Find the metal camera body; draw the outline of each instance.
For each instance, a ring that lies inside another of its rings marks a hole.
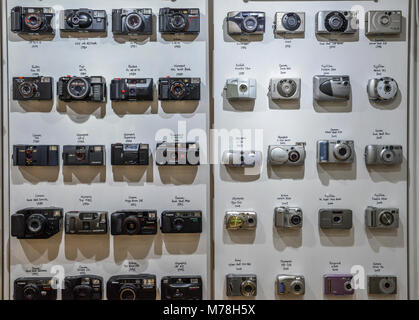
[[[351,94],[351,88],[350,77],[345,75],[341,76],[334,76],[318,75],[313,77],[313,96],[316,101],[346,101],[350,100]]]
[[[156,151],[156,164],[159,166],[196,166],[200,165],[200,150],[198,142],[188,142],[184,143],[180,142],[162,142],[157,144]]]
[[[376,275],[372,276],[368,276],[367,279],[368,294],[375,295],[392,295],[397,294],[397,277],[395,276],[387,276]]]
[[[67,9],[61,12],[60,17],[60,27],[61,31],[66,32],[107,32],[107,14],[105,10],[95,10],[84,8],[79,9]]]
[[[355,291],[352,283],[353,279],[353,275],[349,274],[331,274],[327,275],[324,275],[323,279],[324,283],[324,295],[334,295],[338,296],[347,295],[353,295]]]
[[[393,78],[388,77],[378,78],[368,80],[367,91],[370,100],[377,102],[386,102],[394,100],[398,96],[399,88],[397,82]]]
[[[228,274],[226,277],[226,295],[230,297],[253,297],[257,296],[257,276],[253,274]]]
[[[114,34],[127,35],[152,35],[153,31],[153,20],[152,9],[148,8],[134,8],[130,9],[112,9],[112,31]]]
[[[57,300],[57,282],[54,278],[48,277],[23,277],[15,280],[14,283],[14,288],[13,299],[16,300],[36,301],[41,300]]]
[[[101,76],[83,77],[74,77],[68,76],[59,78],[57,85],[57,95],[60,100],[65,102],[80,101],[103,102],[106,100],[106,82],[105,78]]]
[[[153,210],[121,210],[123,211],[118,211],[111,214],[111,235],[128,235],[132,236],[137,235],[153,235],[157,234],[158,226],[158,222],[157,211]]]
[[[294,145],[270,145],[268,151],[268,160],[271,166],[300,166],[304,165],[306,156],[305,143],[297,143]]]
[[[51,35],[55,34],[52,24],[53,19],[55,14],[53,8],[45,7],[25,7],[17,6],[11,9],[11,31],[15,33],[24,34],[28,34]]]
[[[200,34],[200,10],[197,8],[161,8],[159,12],[159,31],[164,34]]]
[[[107,287],[106,291],[107,295],[107,300],[156,300],[156,285],[157,283],[155,275],[147,274],[131,274],[129,275],[118,275],[110,277],[107,283]]]
[[[296,100],[300,99],[301,85],[301,78],[275,78],[271,79],[269,89],[270,96],[272,100]]]
[[[104,166],[106,162],[105,158],[106,156],[105,145],[64,145],[63,148],[62,159],[63,157],[63,166]]]
[[[256,79],[249,79],[233,78],[227,80],[225,88],[226,94],[226,100],[255,100],[257,96],[257,83]]]
[[[108,230],[108,213],[104,211],[70,211],[65,214],[65,233],[68,234],[93,235],[96,234],[107,234]]]
[[[365,219],[366,227],[372,229],[399,229],[399,209],[395,208],[378,208],[370,206],[366,209],[365,214]]]
[[[346,209],[319,209],[319,227],[322,229],[346,230],[352,229],[353,225],[353,214],[352,210]]]
[[[366,35],[397,35],[402,33],[402,28],[403,20],[402,11],[398,10],[393,11],[368,11],[366,14]]]
[[[230,211],[226,212],[224,220],[226,229],[231,231],[242,230],[250,230],[252,231],[256,229],[257,225],[257,213],[252,211]]]
[[[358,26],[357,13],[349,11],[321,11],[316,14],[316,34],[355,34],[358,30]]]
[[[158,89],[159,100],[164,101],[197,101],[201,99],[201,78],[169,78],[159,78]]]
[[[110,90],[110,99],[113,101],[154,101],[154,83],[152,78],[117,78],[112,80],[111,79]]]
[[[317,142],[317,162],[320,164],[328,164],[332,163],[349,164],[354,162],[355,156],[355,152],[354,141],[350,140],[321,140]]]
[[[225,166],[233,168],[253,168],[260,164],[262,159],[262,153],[258,151],[244,151],[228,150],[223,153],[222,158],[222,162]]]
[[[12,157],[13,161],[13,166],[21,166],[32,167],[43,166],[41,167],[58,166],[59,164],[59,145],[13,145],[13,153]]]
[[[162,233],[173,234],[202,233],[202,211],[164,211],[161,215],[161,222],[160,227]]]
[[[53,100],[53,78],[40,76],[41,77],[13,77],[13,100],[23,101],[32,100]]]
[[[201,276],[166,276],[161,279],[161,300],[202,300],[203,296],[203,284]]]
[[[277,12],[275,15],[274,30],[275,34],[303,34],[305,31],[305,12]]]
[[[276,281],[276,288],[277,293],[279,296],[286,295],[291,295],[300,296],[305,294],[305,280],[304,276],[298,275],[284,275],[282,274],[277,276]]]
[[[233,35],[247,35],[249,34],[260,35],[264,34],[265,30],[266,18],[264,12],[238,11],[228,12],[227,19],[227,30],[228,34]]]
[[[80,275],[76,276],[69,276],[64,278],[64,287],[61,292],[62,294],[62,300],[102,300],[103,284],[103,278],[99,276],[89,275]]]
[[[123,144],[120,143],[116,144],[111,144],[111,164],[117,166],[134,166],[132,165],[149,166],[149,161],[150,153],[148,144]]]
[[[366,165],[400,165],[403,161],[403,147],[400,145],[368,145],[365,149],[365,159]]]
[[[275,225],[277,228],[292,229],[301,229],[303,225],[303,213],[301,209],[302,208],[294,207],[277,207],[279,208],[275,208]]]

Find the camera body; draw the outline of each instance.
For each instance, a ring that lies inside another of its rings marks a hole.
[[[161,279],[161,300],[202,300],[202,293],[203,289],[202,278],[199,276],[166,276]]]
[[[13,166],[59,166],[59,145],[13,145]]]
[[[105,166],[105,146],[101,145],[64,145],[63,148],[63,155],[62,153],[63,161],[63,165],[68,166]]]
[[[231,100],[255,100],[257,96],[257,83],[256,79],[247,79],[233,78],[227,80],[225,88],[226,94],[226,99]]]
[[[339,140],[335,141],[329,140],[321,140],[317,142],[317,162],[320,164],[338,163],[345,164],[354,163],[355,154],[354,141],[350,140]]]
[[[81,101],[104,102],[106,99],[106,82],[105,78],[100,76],[84,77],[74,77],[68,76],[66,77],[61,77],[57,83],[57,94],[60,100],[65,101],[63,102]]]
[[[252,34],[259,35],[264,34],[265,30],[266,18],[264,12],[237,11],[233,11],[228,13],[227,18],[227,30],[228,34],[233,35],[241,35]]]
[[[368,145],[365,149],[365,159],[366,165],[400,165],[403,161],[403,147],[400,145]]]
[[[352,282],[354,276],[350,274],[330,274],[328,275],[324,275],[323,279],[324,281],[324,295],[335,295],[339,296],[346,295],[354,295],[354,290]]]
[[[370,79],[367,86],[367,92],[370,100],[377,102],[385,102],[394,100],[398,96],[399,88],[397,82],[393,78],[387,77]]]
[[[112,213],[111,218],[111,235],[155,235],[157,232],[158,224],[157,211],[151,210],[125,210]]]
[[[107,285],[107,300],[156,300],[156,276],[149,274],[139,274],[137,275],[121,275],[113,276],[108,280]]]
[[[316,101],[346,101],[350,100],[351,94],[351,88],[350,77],[345,75],[343,76],[334,76],[318,75],[313,77],[313,96]]]
[[[103,278],[98,276],[86,275],[81,275],[77,276],[71,276],[65,277],[64,282],[64,288],[62,291],[62,300],[102,300],[103,282]]]
[[[258,151],[240,151],[230,150],[224,152],[222,158],[222,162],[225,166],[235,168],[252,168],[256,167],[256,165],[261,163],[262,159],[262,153]]]
[[[153,31],[153,20],[152,9],[148,8],[139,8],[135,9],[112,9],[112,31],[114,34],[129,35],[152,35]]]
[[[54,17],[54,12],[53,8],[45,7],[25,7],[17,6],[11,9],[11,31],[15,33],[24,34],[38,34],[42,35],[49,34],[53,35],[55,32],[52,26],[52,21]]]
[[[270,81],[269,91],[271,99],[276,100],[296,100],[300,99],[301,83],[301,79],[297,78],[275,78]]]
[[[253,274],[245,274],[241,275],[235,274],[228,274],[226,277],[226,295],[230,297],[253,297],[257,296],[257,276]]]
[[[154,101],[154,84],[152,78],[118,78],[112,80],[110,86],[110,99],[113,101]]]
[[[275,34],[301,34],[305,32],[305,12],[277,12],[275,15],[274,30]]]
[[[176,142],[162,142],[157,144],[156,153],[156,164],[159,166],[196,166],[200,165],[200,157],[199,144],[196,142],[188,142],[184,143]]]
[[[322,229],[346,230],[352,229],[353,223],[353,214],[352,210],[346,209],[319,209],[319,227]]]
[[[402,15],[402,11],[396,10],[398,11],[368,11],[366,14],[366,35],[396,35],[401,34],[402,30],[402,23],[403,19]]]
[[[382,276],[377,275],[373,276],[368,276],[367,278],[368,294],[375,295],[390,295],[397,294],[397,277],[393,276]]]
[[[164,34],[200,34],[200,10],[197,8],[182,9],[180,8],[161,8],[159,12],[159,31]]]
[[[305,280],[304,276],[296,275],[278,275],[276,281],[276,287],[277,295],[293,295],[300,296],[305,294]]]
[[[256,212],[248,211],[230,211],[225,213],[225,226],[227,230],[235,231],[238,230],[249,230],[253,231],[256,230],[257,224],[257,216]]]
[[[107,32],[107,14],[105,10],[93,10],[85,8],[81,8],[79,9],[67,9],[61,12],[60,19],[60,27],[61,31],[66,32]]]
[[[346,11],[321,11],[316,14],[316,34],[355,34],[358,30],[358,23],[357,16],[356,12]]]
[[[159,100],[164,101],[180,101],[201,100],[201,78],[160,78],[158,88],[159,96]]]
[[[53,96],[53,91],[52,87],[53,79],[52,77],[13,77],[13,100],[24,100],[22,101],[31,100],[52,100]]]
[[[295,208],[287,207],[278,207],[280,208],[275,208],[275,225],[277,228],[292,229],[301,229],[303,225],[303,213],[301,209],[302,208],[293,207]]]
[[[376,229],[395,229],[399,228],[399,209],[395,208],[378,208],[370,206],[366,209],[365,214],[365,221],[367,228]]]
[[[108,230],[108,213],[103,211],[101,212],[76,211],[66,212],[65,219],[65,234],[84,234],[88,235],[99,234],[107,234]]]
[[[24,278],[19,278],[14,281],[14,290],[13,299],[16,300],[37,301],[40,300],[57,300],[57,281],[50,277],[22,277]]]
[[[295,145],[273,145],[269,146],[268,153],[268,159],[269,163],[273,166],[299,166],[304,165],[306,156],[305,143],[298,143]]]
[[[117,166],[138,165],[145,166],[149,166],[149,144],[123,144],[117,143],[119,144],[111,144],[111,164]]]
[[[161,233],[176,234],[183,233],[181,234],[192,233],[202,233],[202,211],[164,211],[161,215]]]
[[[50,207],[48,208],[27,208],[19,211],[11,216],[11,235],[20,239],[48,239],[60,232],[63,218],[63,208]]]

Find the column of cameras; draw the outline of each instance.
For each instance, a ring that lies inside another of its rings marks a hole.
[[[108,233],[110,223],[111,235],[155,235],[158,231],[158,219],[156,210],[144,210],[136,211],[124,210],[112,213],[109,221],[107,212],[81,212],[71,211],[64,214],[63,208],[26,208],[12,215],[11,220],[11,235],[20,239],[47,239],[60,232],[63,224],[66,234],[92,235]],[[113,276],[107,281],[107,300],[145,300],[156,299],[156,276],[148,274]],[[74,77],[68,76],[59,78],[57,85],[57,94],[59,99],[66,102],[81,101],[101,102],[106,100],[106,81],[102,76],[82,77]],[[53,35],[55,32],[51,24],[54,16],[53,8],[40,8],[14,7],[11,13],[11,26],[13,33],[34,35],[32,34]],[[107,14],[105,10],[71,9],[60,13],[60,32],[107,32]],[[112,31],[116,34],[135,36],[152,34],[152,9],[115,9],[112,13]],[[159,15],[159,31],[164,34],[200,34],[200,9],[183,9],[161,8]],[[156,143],[156,166],[198,166],[200,157],[198,143],[171,143],[165,141]],[[13,145],[13,165],[29,167],[44,166],[59,166],[60,145]],[[202,280],[200,276],[168,276],[161,279],[161,298],[165,300],[202,300]],[[116,78],[111,81],[110,90],[110,99],[116,101],[153,101],[153,78],[125,79]],[[201,78],[160,78],[158,85],[158,99],[164,101],[200,100]],[[53,77],[13,77],[13,100],[53,100]],[[57,292],[54,278],[17,278],[14,283],[14,300],[57,300]],[[161,214],[160,229],[162,233],[179,234],[202,232],[202,211],[166,211]],[[62,289],[62,299],[67,300],[77,299],[90,300],[102,299],[103,278],[98,276],[83,276],[66,277],[64,289]],[[62,155],[63,166],[106,166],[105,145],[64,145]],[[111,165],[116,166],[149,166],[150,151],[148,144],[125,144],[117,143],[111,145]]]
[[[351,95],[350,76],[335,75],[331,76],[318,75],[313,78],[313,97],[318,102],[333,102],[338,103],[348,101]],[[316,13],[316,35],[354,35],[358,30],[358,23],[355,12],[341,11],[324,11]],[[402,11],[368,11],[366,15],[366,36],[378,36],[399,37],[402,31]],[[355,156],[354,141],[348,140],[343,141],[319,140],[317,144],[317,163],[322,165],[333,164],[349,164],[354,162]],[[265,31],[265,12],[229,12],[227,18],[227,31],[231,36],[244,35],[263,35]],[[268,164],[272,166],[303,166],[306,158],[305,143],[298,143],[294,145],[270,145],[268,151]],[[365,149],[365,162],[367,166],[400,166],[403,160],[402,145],[368,145]],[[382,208],[368,207],[365,211],[365,224],[367,228],[375,229],[393,230],[399,228],[399,208]],[[367,91],[370,100],[381,105],[391,104],[397,97],[399,90],[397,82],[391,77],[368,80]],[[275,18],[274,31],[275,35],[302,36],[305,32],[305,12],[277,12]],[[253,274],[228,274],[226,278],[226,296],[238,296],[251,297],[257,295],[257,276]],[[300,99],[301,78],[277,78],[270,81],[269,96],[272,100],[295,101]],[[352,228],[352,209],[321,209],[318,214],[319,227],[323,229],[348,230]],[[257,83],[255,79],[234,78],[226,80],[225,95],[228,100],[256,100]],[[229,168],[255,168],[262,162],[262,153],[257,151],[229,150],[223,154],[222,163]],[[279,207],[274,209],[274,222],[276,227],[291,230],[302,229],[303,213],[299,207]],[[354,295],[352,283],[353,276],[348,274],[328,274],[323,277],[325,295]],[[246,230],[255,230],[257,226],[257,213],[246,211],[232,211],[225,214],[225,228],[234,232]],[[278,296],[287,295],[305,295],[305,279],[303,275],[281,275],[276,278],[276,292]],[[368,294],[391,295],[397,293],[397,278],[393,276],[368,276]]]

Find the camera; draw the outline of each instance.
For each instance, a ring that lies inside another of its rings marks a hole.
[[[246,211],[236,212],[238,211],[229,211],[231,212],[226,212],[225,217],[225,226],[227,230],[233,230],[231,231],[240,230],[255,230],[257,226],[257,216],[256,212]]]
[[[368,276],[367,278],[368,294],[375,295],[388,295],[397,294],[397,277],[393,276],[381,276],[375,275],[377,276]]]
[[[60,19],[60,27],[61,31],[68,32],[107,32],[107,14],[105,10],[94,10],[83,8],[80,9],[68,9],[61,12]]]
[[[156,276],[149,274],[139,274],[137,275],[121,275],[113,276],[108,280],[107,285],[107,300],[156,300]]]
[[[57,84],[57,92],[59,99],[66,102],[77,101],[83,101],[102,102],[106,100],[106,83],[105,78],[100,76],[84,77],[74,77],[68,76],[66,77],[61,77]]]
[[[365,221],[367,228],[376,229],[395,229],[399,228],[399,209],[393,208],[378,208],[369,206],[365,212]]]
[[[24,7],[18,6],[11,9],[11,31],[16,33],[27,34],[53,34],[55,33],[51,23],[54,17],[54,11],[52,8],[28,7]]]
[[[119,144],[111,144],[111,164],[116,166],[129,165],[140,165],[149,166],[149,144],[123,144],[117,143]]]
[[[14,166],[59,166],[59,145],[13,145],[13,153],[12,157]]]
[[[116,34],[131,35],[152,35],[153,29],[153,22],[152,9],[146,8],[141,9],[112,9],[112,32]]]
[[[300,34],[305,32],[305,13],[301,12],[277,12],[275,15],[275,21],[274,26],[275,34]]]
[[[64,145],[63,148],[63,155],[62,153],[63,161],[64,166],[105,166],[105,146],[101,145]]]
[[[351,94],[351,85],[349,76],[328,76],[318,75],[313,78],[313,91],[314,99],[318,101],[349,101]]]
[[[157,211],[151,210],[125,210],[112,213],[111,218],[111,235],[155,235],[157,232],[157,226],[158,222],[157,217]]]
[[[11,235],[20,239],[48,239],[60,232],[62,223],[63,213],[63,208],[50,207],[48,208],[27,208],[19,211],[11,216]]]
[[[226,99],[231,100],[255,100],[257,96],[257,83],[256,79],[247,79],[233,78],[227,80],[225,89],[226,91]]]
[[[202,292],[203,288],[202,279],[200,276],[178,276],[180,277],[172,276],[166,276],[161,279],[161,300],[202,300]]]
[[[335,141],[323,140],[317,141],[317,161],[319,164],[336,163],[345,163],[343,164],[353,163],[355,156],[354,141],[341,140]]]
[[[161,8],[159,12],[159,29],[161,33],[166,34],[199,34],[200,30],[200,10],[197,8],[184,9],[172,8]]]
[[[298,143],[295,145],[273,145],[269,146],[268,153],[268,159],[269,163],[273,166],[279,166],[283,165],[290,166],[299,166],[304,165],[305,159],[306,158],[305,143]]]
[[[186,233],[202,233],[202,211],[164,211],[161,215],[161,232],[164,233],[174,234],[179,233],[185,234]]]
[[[402,30],[402,23],[403,19],[402,15],[402,11],[368,11],[366,14],[366,35],[394,35],[401,34]]]
[[[275,208],[275,225],[277,228],[294,229],[301,229],[303,225],[303,213],[301,209],[302,208],[280,207],[279,208]]]
[[[183,143],[176,142],[172,143],[168,142],[162,142],[157,144],[156,153],[156,164],[159,166],[196,166],[200,165],[200,159],[199,144],[195,142],[191,142]]]
[[[265,14],[264,12],[243,12],[235,11],[233,12],[229,12],[227,16],[227,30],[228,34],[233,35],[253,34],[257,35],[264,34],[266,21]]]
[[[64,288],[62,291],[62,300],[102,300],[103,282],[103,278],[98,276],[84,275],[78,276],[71,276],[65,277],[64,282]]]
[[[65,234],[86,234],[88,235],[93,234],[107,234],[108,230],[108,219],[107,212],[102,212],[72,211],[66,213],[65,218]]]
[[[276,282],[277,294],[280,295],[294,295],[298,296],[306,294],[305,293],[305,280],[304,276],[284,275],[278,275],[277,278]]]
[[[281,78],[279,79],[271,79],[270,83],[269,90],[270,95],[273,100],[296,100],[300,99],[300,95],[301,79],[297,78]]]
[[[316,34],[355,34],[358,29],[358,22],[356,12],[344,11],[321,11],[316,14]]]
[[[399,90],[397,82],[393,78],[387,77],[377,79],[370,79],[368,83],[367,90],[368,95],[370,100],[377,102],[381,102],[392,101],[397,97]]]
[[[118,78],[112,80],[110,86],[110,99],[113,101],[154,101],[154,86],[152,78]]]
[[[226,295],[230,297],[255,297],[257,294],[257,277],[253,274],[243,275],[231,274],[226,275]]]
[[[222,162],[225,166],[229,167],[238,168],[252,168],[256,167],[256,165],[261,163],[262,153],[257,151],[238,151],[230,150],[224,152],[222,158]]]
[[[159,100],[163,101],[194,100],[201,100],[201,78],[160,78],[158,87],[159,93]]]
[[[13,100],[52,100],[53,96],[52,89],[53,77],[14,77],[13,80]]]
[[[324,295],[354,295],[354,290],[352,282],[353,282],[353,275],[349,274],[332,274],[328,275],[324,275],[323,279],[324,281]]]
[[[19,278],[14,281],[14,290],[13,299],[16,300],[37,301],[38,300],[57,300],[57,281],[50,277],[22,277],[24,278]]]
[[[403,161],[403,147],[400,145],[368,145],[365,149],[365,159],[366,165],[400,165]]]
[[[344,209],[319,209],[319,228],[323,229],[347,230],[352,229],[353,223],[353,214],[352,210]]]

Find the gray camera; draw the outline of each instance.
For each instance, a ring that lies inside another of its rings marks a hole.
[[[226,91],[226,98],[229,100],[255,100],[257,95],[257,81],[254,79],[247,79],[233,78],[227,80],[225,89]]]
[[[366,13],[366,35],[394,35],[401,34],[402,30],[402,22],[403,18],[402,15],[402,11],[370,11]]]
[[[356,12],[346,11],[321,11],[316,14],[316,34],[353,34],[357,32],[358,28],[358,22]]]
[[[224,152],[222,158],[222,162],[225,166],[229,167],[238,168],[252,168],[256,167],[256,165],[261,163],[262,156],[261,152],[255,151],[235,151],[232,150]]]
[[[347,230],[352,229],[353,224],[352,219],[353,214],[352,210],[344,209],[320,209],[319,212],[319,227],[322,229],[330,229]]]
[[[304,276],[296,275],[297,276],[291,275],[278,275],[277,277],[276,284],[277,294],[280,295],[297,295],[297,296],[306,294],[305,293],[305,280]]]
[[[230,274],[226,276],[226,295],[230,297],[255,297],[257,294],[257,279],[256,275],[252,274],[244,275]]]
[[[368,294],[375,295],[389,295],[396,294],[397,292],[397,277],[393,276],[381,276],[375,275],[377,276],[368,276],[367,278]]]
[[[317,142],[317,161],[319,164],[336,163],[345,163],[343,164],[353,163],[355,156],[354,141],[348,140],[341,140],[333,141],[325,140],[321,140]]]
[[[277,12],[275,15],[274,30],[275,34],[300,34],[305,32],[305,12]]]
[[[403,147],[400,145],[368,145],[365,149],[365,159],[366,165],[400,165],[403,161]]]
[[[398,96],[399,88],[397,82],[393,78],[387,77],[370,79],[367,86],[367,92],[370,100],[377,102],[385,102],[394,100]]]
[[[303,224],[303,213],[301,209],[301,208],[294,207],[296,208],[286,207],[277,207],[279,208],[275,208],[275,225],[277,228],[294,229],[301,229]]]
[[[256,212],[246,211],[229,211],[231,212],[226,212],[225,217],[225,226],[227,230],[255,230],[257,226],[257,216]]]
[[[300,166],[304,164],[306,156],[305,143],[296,143],[296,145],[273,145],[269,146],[268,153],[268,159],[269,163],[273,166],[279,166],[283,165],[290,166]]]
[[[399,209],[393,208],[378,208],[369,206],[365,212],[365,222],[367,228],[376,229],[395,229],[399,228]]]
[[[316,101],[349,101],[351,94],[351,88],[350,77],[345,75],[339,76],[332,76],[318,75],[313,77],[313,96]]]
[[[300,95],[301,79],[297,78],[275,78],[270,80],[269,93],[273,100],[296,100],[300,99]]]
[[[246,11],[240,12],[238,11],[228,12],[227,19],[227,30],[228,34],[233,35],[247,35],[249,34],[260,35],[264,34],[265,30],[266,18],[264,12],[254,12]]]

